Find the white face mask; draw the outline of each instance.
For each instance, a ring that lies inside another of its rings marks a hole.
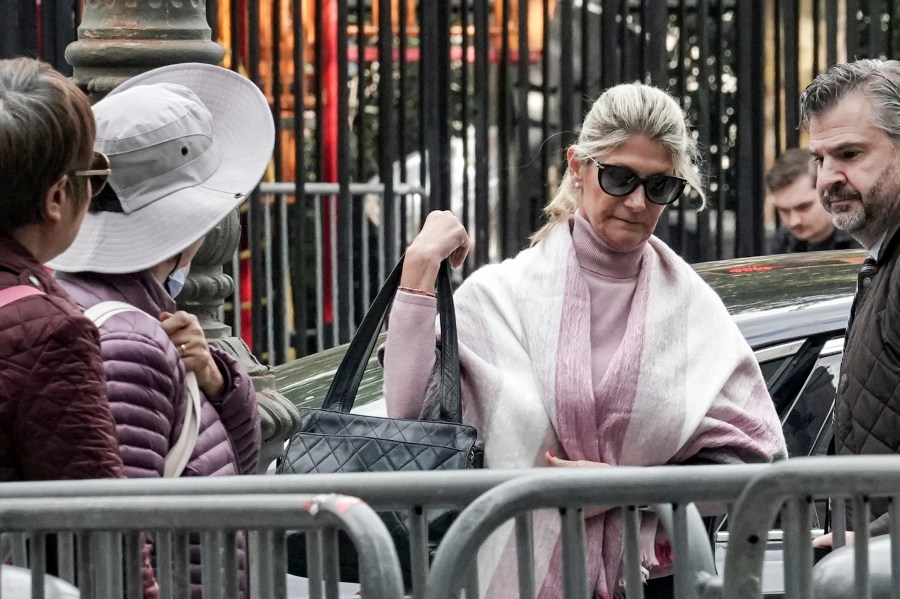
[[[168,278],[165,285],[167,290],[172,298],[176,298],[183,288],[185,283],[188,272],[188,267],[187,266],[176,269]]]

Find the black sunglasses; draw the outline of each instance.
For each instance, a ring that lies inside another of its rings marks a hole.
[[[633,192],[639,185],[643,185],[646,197],[650,201],[656,204],[663,205],[670,204],[679,198],[687,184],[686,180],[678,177],[660,174],[651,175],[645,178],[640,177],[628,167],[599,163],[592,159],[591,160],[598,168],[598,181],[602,190],[613,197],[623,197]]]
[[[79,177],[88,177],[91,187],[91,193],[92,197],[96,197],[103,189],[111,172],[109,159],[105,154],[98,152],[94,152],[90,169],[86,170],[77,170],[68,174]]]

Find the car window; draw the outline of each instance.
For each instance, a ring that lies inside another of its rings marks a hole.
[[[829,416],[833,406],[840,366],[841,353],[820,357],[801,391],[783,419],[783,428],[790,458],[824,454],[827,448],[827,442],[816,442],[825,430],[830,428]]]
[[[787,405],[782,416],[783,429],[789,457],[798,457],[825,454],[833,434],[832,412],[843,347],[843,336],[826,340],[822,345],[808,375],[796,395]],[[791,376],[782,369],[789,367],[789,362],[806,343],[806,338],[758,350],[755,353],[770,390],[777,377]],[[825,507],[824,502],[816,502],[813,517],[814,526],[820,527],[824,521]],[[716,522],[719,534],[728,529],[726,517],[724,522]],[[805,367],[798,363],[793,365]],[[775,528],[780,527],[776,521]]]
[[[760,367],[765,381],[767,382],[767,386],[771,386],[771,382],[774,376],[788,359],[790,356],[781,358],[760,363]]]
[[[819,342],[811,346],[805,338],[762,349],[755,352],[770,391],[777,382],[789,378],[797,381],[797,385],[786,389],[797,388],[789,395],[779,398],[779,414],[781,418],[789,455],[793,457],[824,454],[832,435],[831,415],[843,348],[843,336],[831,338],[820,338]],[[819,353],[814,360],[792,360],[801,349],[815,347]],[[786,372],[791,368],[802,369],[803,372]]]
[[[792,357],[803,344],[805,340],[795,340],[790,342],[764,348],[755,351],[755,356],[760,366],[764,379],[767,383],[767,387],[771,387],[774,375],[779,371],[788,359]]]
[[[831,338],[825,336],[814,344],[809,343],[812,339],[800,339],[757,350],[755,354],[770,392],[779,382],[789,378],[798,382],[792,386],[782,386],[781,391],[796,389],[776,401],[783,428],[789,456],[793,457],[825,454],[832,435],[831,411],[834,404],[834,396],[840,370],[844,341],[842,336]],[[818,353],[814,360],[794,360],[800,350],[815,348]],[[793,368],[797,372],[787,372]]]

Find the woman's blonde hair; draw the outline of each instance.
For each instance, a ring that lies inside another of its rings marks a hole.
[[[707,202],[703,189],[703,179],[699,168],[701,157],[695,140],[688,128],[685,114],[675,100],[663,90],[643,84],[632,83],[618,85],[608,89],[598,97],[584,121],[577,142],[571,146],[574,154],[583,164],[588,164],[591,157],[610,154],[634,136],[644,136],[658,143],[670,153],[676,176],[683,177],[699,196],[701,211]],[[578,194],[568,170],[563,177],[556,195],[544,209],[548,222],[532,236],[532,244],[546,238],[552,228],[565,220],[577,210]]]

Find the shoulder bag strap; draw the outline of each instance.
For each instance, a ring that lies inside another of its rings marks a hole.
[[[200,420],[200,393],[196,375],[188,370],[186,377],[185,413],[182,427],[179,437],[169,451],[165,458],[164,477],[179,477],[184,470],[194,449],[199,434]],[[99,328],[111,317],[128,312],[137,312],[145,314],[149,319],[154,317],[128,303],[117,301],[105,301],[94,305],[83,313]]]
[[[328,410],[347,412],[351,410],[359,387],[387,313],[399,285],[404,260],[402,256],[371,305],[349,346],[347,352],[337,370],[322,407]],[[440,368],[441,418],[451,422],[461,422],[461,402],[458,346],[449,262],[445,260],[441,266],[438,278],[438,296],[437,300],[442,334]]]
[[[462,423],[461,391],[458,340],[449,261],[445,259],[441,264],[437,287],[438,297],[438,308],[441,332],[440,371],[440,419],[447,422]]]
[[[142,313],[152,318],[149,314],[132,305],[125,302],[117,301],[104,301],[93,306],[84,311],[84,315],[93,322],[98,329],[110,318],[117,315],[128,312],[137,312]]]
[[[165,459],[164,477],[173,478],[180,477],[188,463],[196,445],[200,428],[201,396],[196,376],[193,371],[186,371],[186,385],[185,412],[184,421],[181,432],[177,441],[171,448]]]
[[[24,298],[39,295],[45,295],[45,292],[35,287],[27,285],[17,285],[1,290],[0,291],[0,308]]]

